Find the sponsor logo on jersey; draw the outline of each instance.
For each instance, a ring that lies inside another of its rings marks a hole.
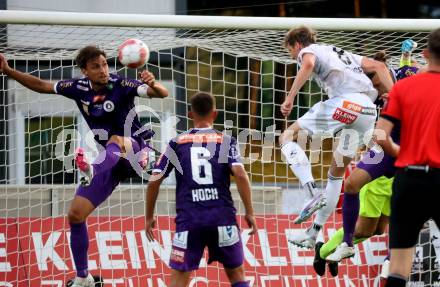
[[[348,101],[344,101],[343,104],[343,108],[359,113],[361,113],[363,107],[359,105]]]
[[[87,91],[85,92],[89,91],[89,88],[88,87],[84,87],[84,86],[78,84],[77,86],[76,84],[76,88],[83,91]]]
[[[66,81],[68,82],[63,82],[59,83],[57,89],[58,91],[62,91],[67,88],[72,87],[73,83],[73,81]]]
[[[105,98],[107,96],[103,95],[96,95],[95,97],[94,95],[92,102],[94,103],[98,102],[102,102]]]
[[[339,108],[337,108],[334,113],[332,117],[333,119],[343,123],[346,124],[351,124],[356,120],[358,116],[345,111]]]
[[[198,133],[194,134],[184,134],[179,136],[177,142],[179,144],[189,143],[193,142],[194,143],[222,143],[223,141],[223,136],[222,134],[212,133],[206,133],[208,134],[202,133]]]
[[[369,107],[365,107],[363,108],[361,113],[365,115],[377,116],[376,115],[376,108]]]
[[[177,247],[182,249],[186,249],[187,247],[187,245],[188,231],[184,231],[182,232],[176,232],[174,235],[173,240],[173,244],[172,242],[173,247]]]
[[[375,116],[376,114],[376,109],[372,107],[364,107],[352,102],[348,101],[344,101],[343,104],[343,108],[349,110],[366,115],[370,115]]]
[[[140,84],[136,82],[130,81],[126,79],[125,79],[121,81],[121,87],[128,87],[135,88],[139,86]]]
[[[173,248],[171,252],[170,260],[175,262],[182,263],[184,262],[184,257],[185,253],[184,251]]]
[[[219,247],[224,247],[233,245],[239,242],[239,234],[237,226],[233,225],[229,226],[219,226],[218,229],[218,237]]]
[[[112,112],[114,110],[115,106],[113,102],[109,100],[105,101],[103,105],[103,109],[107,112]]]

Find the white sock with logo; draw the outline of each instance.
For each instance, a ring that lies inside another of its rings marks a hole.
[[[334,211],[338,202],[343,182],[343,177],[335,177],[329,174],[328,175],[328,179],[325,191],[326,205],[317,211],[314,221],[315,224],[322,226],[325,224],[329,217]]]
[[[322,228],[322,226],[315,223],[311,225],[306,231],[307,234],[312,237],[316,239],[319,233]]]
[[[311,165],[303,149],[295,142],[289,142],[281,146],[281,150],[287,161],[291,169],[295,175],[300,181],[303,186],[309,183],[313,183],[314,181],[311,169]]]

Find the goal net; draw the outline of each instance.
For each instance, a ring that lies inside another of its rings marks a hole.
[[[264,29],[257,20],[254,28],[228,27],[223,26],[207,28],[213,18],[199,19],[191,25],[201,28],[186,28],[177,21],[163,23],[163,28],[146,24],[130,28],[128,23],[112,22],[112,16],[108,15],[108,23],[93,26],[93,16],[89,15],[90,24],[64,25],[62,20],[29,23],[23,20],[3,21],[0,31],[0,50],[14,68],[53,82],[83,76],[73,60],[79,48],[90,44],[97,45],[106,51],[111,72],[131,78],[137,78],[137,70],[123,68],[116,59],[118,45],[128,38],[137,38],[146,42],[151,51],[150,60],[146,67],[170,90],[170,96],[165,99],[136,99],[140,120],[156,132],[151,144],[160,152],[173,136],[191,127],[187,114],[189,97],[198,91],[210,92],[215,96],[219,114],[214,128],[225,130],[237,138],[252,185],[253,200],[259,228],[258,234],[250,238],[245,222],[240,218],[241,233],[244,247],[246,276],[254,286],[378,286],[380,266],[387,254],[387,236],[374,237],[357,246],[357,256],[340,264],[338,277],[315,275],[312,265],[314,252],[297,248],[287,243],[287,236],[300,231],[306,225],[293,225],[292,220],[305,200],[296,179],[281,156],[277,140],[280,133],[314,104],[327,97],[314,82],[308,81],[297,97],[294,109],[288,121],[281,116],[280,107],[295,77],[298,66],[282,46],[284,35],[291,26],[301,23],[301,19]],[[74,102],[61,96],[35,93],[2,74],[0,90],[0,286],[64,286],[75,274],[72,252],[69,247],[69,229],[65,216],[78,184],[78,172],[72,164],[74,147],[83,146],[92,158],[98,153],[92,137]],[[168,266],[175,212],[174,178],[170,176],[161,189],[157,205],[158,224],[155,232],[157,241],[149,243],[144,232],[145,193],[147,177],[134,178],[121,184],[87,221],[90,239],[89,266],[90,273],[103,276],[106,286],[168,286],[170,270]],[[401,41],[412,37],[419,45],[413,56],[420,58],[419,53],[425,46],[428,28],[417,31],[412,28],[380,29],[374,26],[367,30],[356,29],[357,20],[352,20],[353,28],[327,30],[325,25],[309,20],[318,30],[318,42],[333,44],[343,49],[369,56],[380,50],[388,52],[391,66],[398,66]],[[318,185],[324,186],[331,158],[332,138],[308,149]],[[191,279],[190,286],[230,286],[219,264],[207,265],[206,257]],[[431,238],[424,239],[428,252],[418,253],[418,257],[430,262],[411,277],[416,281],[438,280],[438,264],[432,251]],[[341,215],[335,212],[321,234],[326,239],[341,225]],[[239,216],[244,212],[235,187],[231,187]],[[65,14],[51,13],[62,18]]]

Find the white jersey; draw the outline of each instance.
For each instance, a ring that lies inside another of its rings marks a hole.
[[[348,94],[360,93],[366,95],[374,102],[378,94],[371,81],[365,74],[361,67],[362,56],[348,52],[333,46],[317,44],[313,44],[302,49],[299,54],[297,61],[301,65],[303,55],[307,53],[315,55],[316,59],[312,77],[328,95],[329,98],[336,97],[347,97]]]

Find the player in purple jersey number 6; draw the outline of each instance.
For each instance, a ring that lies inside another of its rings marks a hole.
[[[77,274],[72,287],[90,287],[95,285],[92,275],[88,271],[88,262],[87,255],[89,242],[86,219],[113,191],[119,182],[136,175],[137,168],[136,164],[141,167],[146,164],[144,159],[140,156],[143,150],[148,148],[146,141],[149,132],[136,134],[142,127],[134,109],[134,100],[135,96],[164,98],[168,96],[168,91],[160,83],[156,82],[153,74],[145,71],[139,74],[141,81],[128,79],[110,74],[105,52],[94,46],[86,46],[80,50],[76,58],[76,62],[84,76],[83,78],[63,80],[53,83],[11,68],[4,55],[0,54],[0,71],[29,89],[40,93],[53,94],[59,94],[75,101],[79,110],[93,133],[97,143],[103,146],[95,162],[91,164],[85,159],[83,150],[79,149],[75,157],[75,161],[83,176],[82,183],[78,188],[67,215],[71,230],[70,244],[75,264]],[[140,157],[132,160],[128,157],[131,153]],[[129,124],[127,128],[127,118]]]
[[[208,247],[209,255],[208,263],[219,261],[223,266],[232,287],[249,287],[249,283],[245,281],[243,264],[244,260],[243,249],[234,206],[230,190],[230,174],[234,176],[237,187],[245,209],[245,220],[251,229],[250,234],[254,234],[257,228],[253,213],[249,179],[240,158],[235,138],[213,129],[213,123],[217,115],[213,96],[205,93],[198,93],[191,98],[191,110],[188,116],[194,120],[194,128],[182,133],[169,142],[166,150],[156,163],[148,185],[146,199],[146,233],[149,240],[154,240],[152,230],[155,224],[154,215],[154,209],[161,182],[168,176],[172,169],[176,169],[176,231],[173,239],[170,263],[172,270],[170,287],[187,287],[191,272],[198,269],[205,247]]]

